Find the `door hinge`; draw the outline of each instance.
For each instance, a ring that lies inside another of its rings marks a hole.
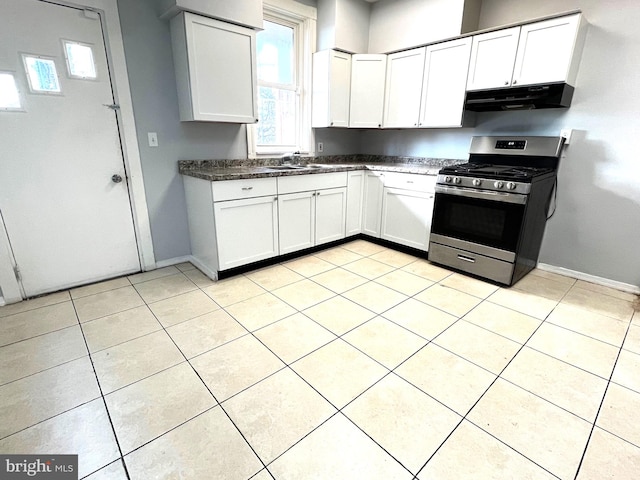
[[[22,281],[21,273],[19,268],[18,265],[15,265],[13,269],[17,281],[20,282]]]

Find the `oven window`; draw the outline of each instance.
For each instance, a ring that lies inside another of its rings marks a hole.
[[[431,232],[438,234],[509,251],[515,252],[526,206],[515,204],[470,198],[438,193],[435,198],[434,213]]]

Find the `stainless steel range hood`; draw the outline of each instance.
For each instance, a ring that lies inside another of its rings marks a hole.
[[[524,110],[558,108],[569,108],[573,95],[574,87],[566,83],[554,83],[556,84],[535,85],[520,87],[512,87],[466,92],[465,110],[481,112],[492,111]]]

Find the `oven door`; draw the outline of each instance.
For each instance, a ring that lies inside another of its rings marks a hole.
[[[505,192],[486,191],[468,188],[442,186],[438,185],[436,191],[434,209],[431,232],[433,236],[432,241],[438,242],[438,238],[456,239],[456,245],[463,247],[466,242],[489,248],[483,249],[482,253],[501,252],[509,252],[515,255],[522,226],[525,212],[527,196]]]

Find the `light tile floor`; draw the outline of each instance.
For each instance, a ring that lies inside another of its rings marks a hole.
[[[425,261],[360,239],[325,251],[214,283],[188,263],[71,290],[0,308],[0,453],[78,453],[81,478],[113,480],[163,478],[220,479],[419,479],[637,479],[640,465],[640,314],[632,310],[633,295],[541,271],[533,271],[510,290],[442,269]]]

